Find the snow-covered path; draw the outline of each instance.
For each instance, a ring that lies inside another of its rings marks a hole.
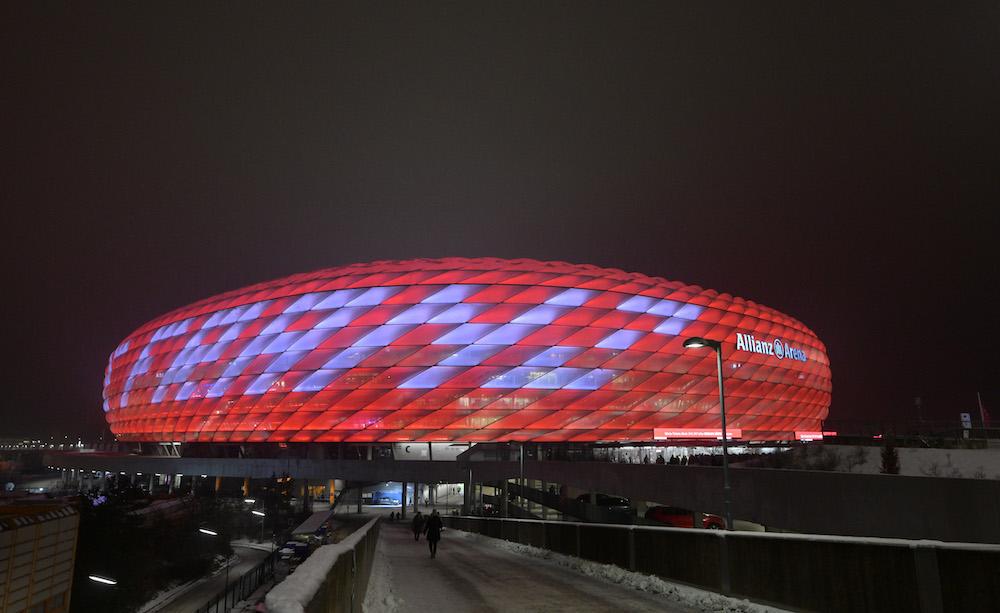
[[[444,531],[436,559],[430,559],[427,545],[423,538],[417,543],[405,524],[382,523],[380,549],[383,556],[376,557],[375,565],[384,564],[389,568],[373,568],[373,575],[381,574],[391,582],[392,599],[381,598],[383,608],[400,612],[441,613],[521,611],[553,612],[656,611],[690,612],[697,610],[658,594],[649,593],[586,576],[547,560],[522,555],[449,530]],[[375,613],[375,608],[368,608],[369,613]]]

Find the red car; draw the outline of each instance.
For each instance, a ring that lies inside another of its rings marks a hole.
[[[687,509],[665,506],[654,506],[646,510],[644,517],[648,520],[664,524],[672,527],[695,528],[695,512]],[[710,514],[699,514],[702,518],[702,528],[713,529],[725,529],[725,521],[721,516]]]

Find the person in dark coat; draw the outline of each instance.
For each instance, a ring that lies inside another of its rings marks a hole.
[[[431,559],[436,557],[437,544],[440,539],[443,527],[443,523],[440,516],[435,509],[426,522],[424,529],[429,547]]]
[[[421,512],[417,511],[413,518],[412,523],[412,530],[416,541],[418,541],[421,533],[424,531],[426,518],[422,514]]]

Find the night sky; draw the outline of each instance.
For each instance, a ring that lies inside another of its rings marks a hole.
[[[361,261],[450,256],[530,257],[602,265],[693,283],[759,301],[802,320],[827,344],[834,376],[832,418],[873,420],[914,415],[914,397],[922,397],[924,416],[958,421],[958,412],[974,410],[977,389],[1000,420],[997,306],[1000,169],[1000,5],[995,2],[789,2],[555,2],[291,4],[139,3],[5,3],[0,9],[2,154],[4,355],[0,434],[96,433],[102,426],[101,386],[106,357],[127,334],[152,317],[212,294],[292,273]]]

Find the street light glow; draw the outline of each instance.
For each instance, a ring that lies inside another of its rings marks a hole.
[[[205,528],[199,528],[199,532],[200,532],[207,535],[214,536],[218,536],[218,532]]]
[[[108,585],[117,585],[117,580],[97,575],[90,574],[92,575],[88,575],[89,579],[95,582]]]
[[[256,516],[263,517],[265,516],[265,513],[261,511],[256,510],[252,510],[251,513]]]
[[[243,502],[249,504],[253,504],[257,501],[256,500],[255,498],[245,498]]]

